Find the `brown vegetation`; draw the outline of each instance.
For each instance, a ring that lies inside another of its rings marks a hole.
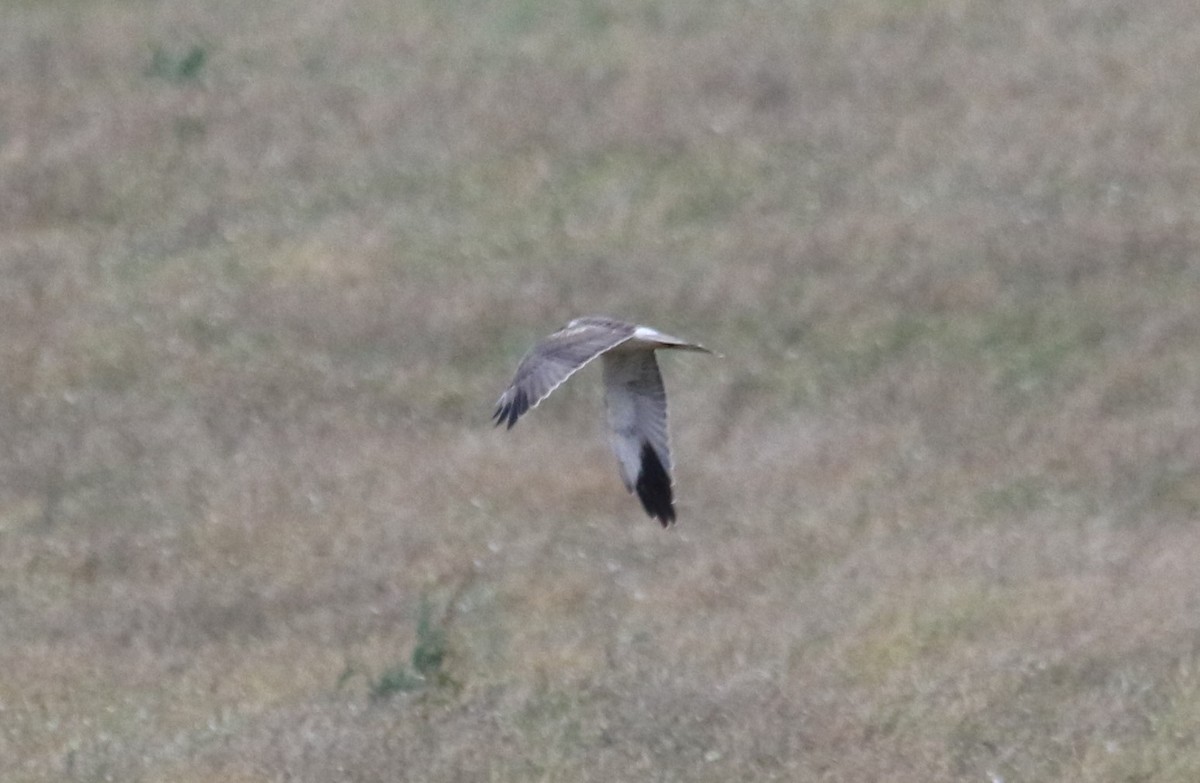
[[[941,0],[774,4],[613,1],[142,3],[10,2],[0,33],[0,671],[0,779],[17,781],[498,780],[1193,781],[1200,779],[1200,93],[1200,12],[1193,2],[990,3]],[[490,429],[491,404],[527,343],[576,315],[594,311],[642,321],[705,342],[727,358],[667,357],[681,523],[664,534],[623,491],[605,444],[595,383],[572,384],[509,434]]]

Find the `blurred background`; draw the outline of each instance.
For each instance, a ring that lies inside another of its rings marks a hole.
[[[0,52],[0,778],[13,781],[580,780],[1196,781],[1200,776],[1200,8],[1189,1],[800,0],[782,3],[678,0],[323,0],[227,2],[27,0],[4,3]],[[661,358],[671,400],[679,526],[664,533],[624,490],[605,440],[598,370],[589,367],[512,432],[491,429],[492,406],[528,345],[579,314],[608,313],[702,342],[725,355]]]

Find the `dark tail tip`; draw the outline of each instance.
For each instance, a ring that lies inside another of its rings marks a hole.
[[[635,490],[646,512],[653,518],[658,519],[664,528],[669,527],[675,520],[676,516],[673,504],[673,495],[670,477],[658,456],[649,443],[643,443],[640,470],[635,486]]]

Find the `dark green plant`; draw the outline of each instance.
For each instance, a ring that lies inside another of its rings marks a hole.
[[[440,675],[446,652],[446,636],[445,629],[433,619],[432,603],[425,598],[420,609],[417,628],[417,640],[410,658],[411,667],[425,680],[437,679]]]
[[[375,680],[370,683],[369,688],[370,696],[373,701],[384,700],[397,693],[409,693],[425,689],[430,684],[424,677],[413,673],[405,666],[401,665],[385,671]]]
[[[397,693],[410,693],[435,688],[456,687],[457,683],[443,670],[447,652],[447,641],[446,626],[448,619],[448,611],[440,618],[435,617],[433,602],[425,596],[422,600],[417,622],[416,640],[408,662],[388,669],[375,678],[349,664],[338,679],[339,688],[356,674],[363,673],[368,679],[368,690],[372,701],[384,700]]]
[[[146,72],[147,76],[164,79],[176,83],[181,83],[194,80],[198,78],[207,60],[208,54],[207,50],[199,45],[194,45],[182,57],[176,57],[160,46],[155,47],[150,64]]]

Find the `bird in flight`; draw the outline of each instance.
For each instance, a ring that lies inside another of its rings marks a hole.
[[[621,476],[628,491],[637,494],[647,513],[666,527],[673,523],[676,516],[673,501],[666,395],[654,352],[662,348],[712,353],[708,349],[650,328],[602,316],[579,317],[535,345],[520,361],[513,381],[498,400],[493,418],[497,426],[505,422],[509,430],[523,414],[535,407],[569,377],[596,358],[601,356],[610,442],[618,461]]]

